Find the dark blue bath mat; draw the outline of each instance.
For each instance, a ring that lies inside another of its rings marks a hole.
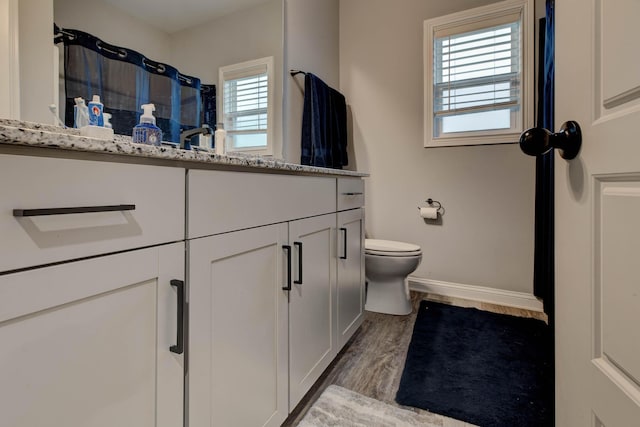
[[[553,426],[553,367],[552,336],[550,328],[542,321],[486,312],[471,308],[463,308],[427,301],[421,301],[396,400],[399,404],[423,409],[484,427],[542,427]]]

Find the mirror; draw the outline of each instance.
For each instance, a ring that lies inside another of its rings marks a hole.
[[[47,39],[51,41],[53,22],[59,27],[80,30],[91,34],[109,44],[132,49],[155,61],[168,64],[178,69],[179,73],[200,78],[203,84],[217,84],[219,67],[273,55],[275,64],[275,140],[282,140],[283,27],[283,0],[141,0],[19,0],[20,30],[20,120],[53,123],[53,118],[48,109],[52,99],[64,97],[63,89],[55,86],[47,91],[48,83],[36,89],[31,82],[40,79],[51,55],[46,57],[47,46],[41,46]],[[53,73],[64,66],[61,54],[52,60]],[[28,30],[31,34],[37,20],[39,30],[44,36],[24,35]],[[39,71],[33,69],[36,63],[42,64]]]

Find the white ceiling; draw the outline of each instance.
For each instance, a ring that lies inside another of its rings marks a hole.
[[[168,33],[173,33],[220,17],[267,1],[268,0],[103,0],[113,6],[122,10],[135,17]]]

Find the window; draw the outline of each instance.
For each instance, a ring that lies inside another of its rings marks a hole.
[[[263,155],[273,155],[273,56],[252,61],[221,67],[219,73],[219,86],[222,90],[221,97],[221,110],[222,122],[226,131],[225,152],[246,152]]]
[[[491,5],[425,21],[424,27],[425,99],[425,147],[459,145],[515,143],[525,126],[530,126],[532,117],[533,63],[533,27],[528,23],[533,14],[533,0],[510,0]]]

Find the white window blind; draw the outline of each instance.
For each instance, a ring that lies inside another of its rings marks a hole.
[[[272,58],[265,59],[221,68],[223,124],[227,134],[225,151],[255,151],[259,150],[264,154],[270,154],[269,150],[272,115],[271,96],[272,91],[271,82]]]
[[[435,38],[434,57],[434,115],[441,116],[510,108],[518,108],[520,101],[520,21],[510,23],[459,34],[449,35]]]
[[[257,146],[266,146],[266,137],[268,118],[268,94],[267,75],[265,74],[225,81],[224,100],[225,122],[225,128],[229,137],[234,141],[234,148]]]
[[[532,116],[533,76],[533,0],[507,0],[424,21],[425,101],[425,147],[506,143],[514,143],[525,126],[531,125]]]

